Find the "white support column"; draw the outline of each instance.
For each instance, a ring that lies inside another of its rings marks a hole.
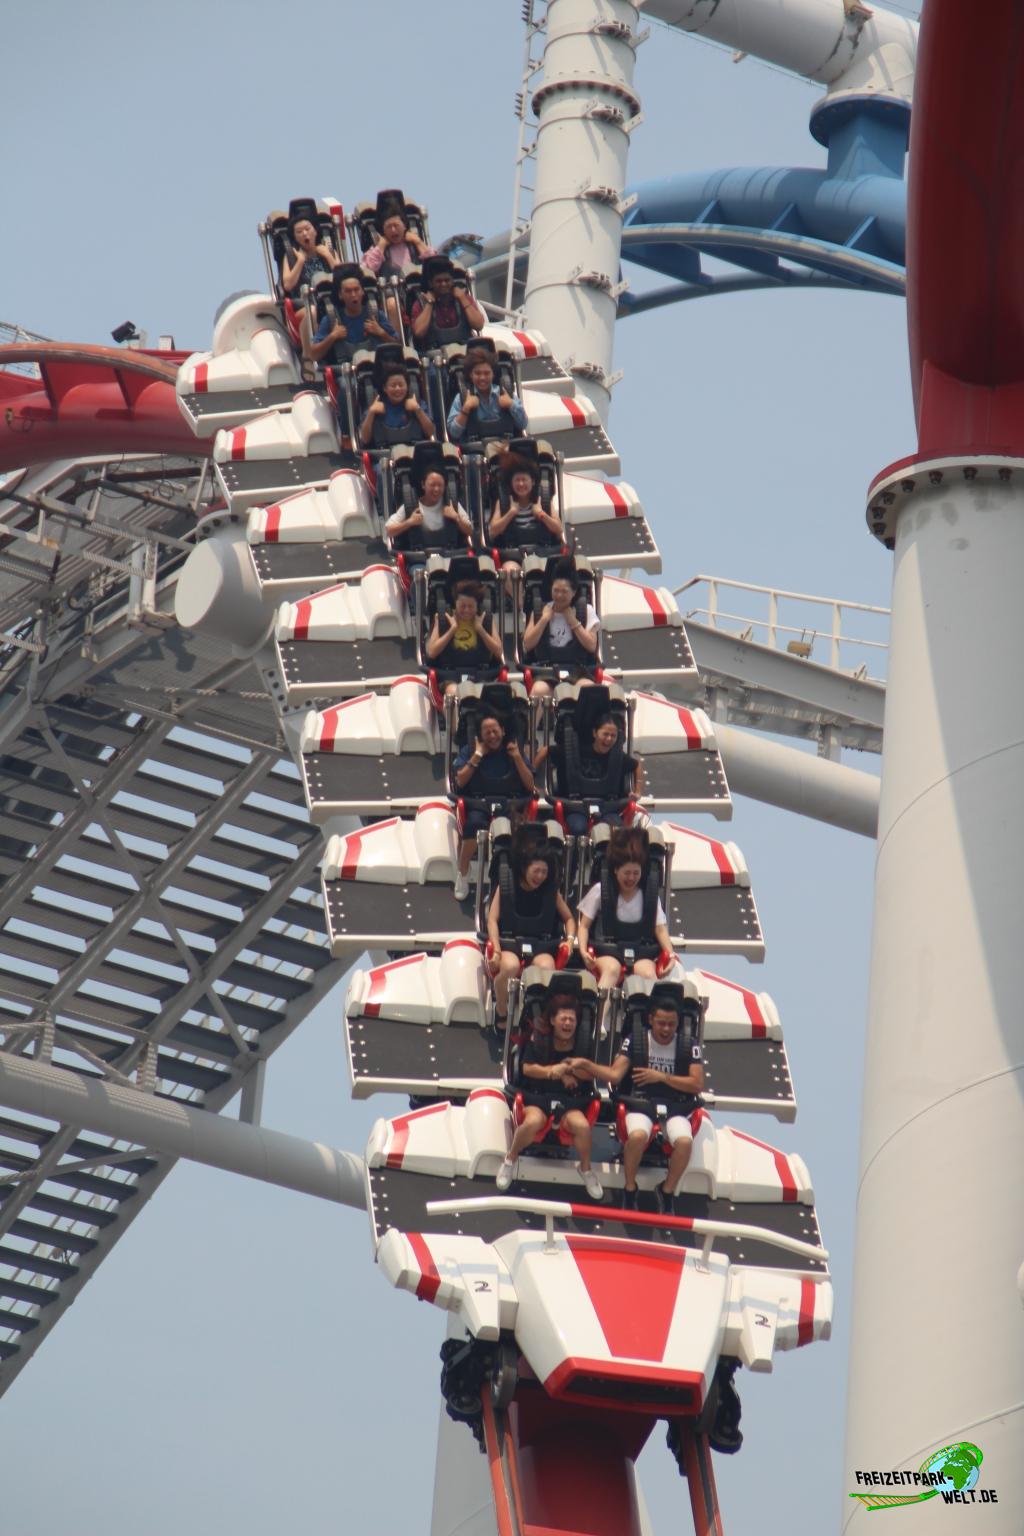
[[[637,8],[626,0],[549,0],[542,83],[533,97],[538,123],[529,264],[525,302],[528,325],[544,332],[559,360],[577,376],[605,422],[608,415],[629,129],[641,106],[632,88],[635,60]]]
[[[1024,648],[1024,460],[918,460],[874,483],[869,519],[877,535],[896,539],[875,897],[843,1505],[843,1530],[874,1529],[866,1508],[853,1499],[856,1471],[918,1470],[931,1452],[960,1440],[975,1443],[985,1454],[979,1489],[996,1490],[999,1502],[978,1515],[988,1532],[1018,1532],[1024,1500],[1024,1321],[1017,1281],[1024,1248],[1024,944],[1021,927],[1024,856],[1024,694],[1019,671]],[[908,1506],[896,1516],[903,1536],[932,1533],[941,1516],[927,1503]]]

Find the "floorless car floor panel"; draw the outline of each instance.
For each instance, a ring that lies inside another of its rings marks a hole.
[[[313,591],[336,583],[341,577],[363,572],[367,565],[390,561],[389,553],[382,539],[366,537],[319,543],[275,543],[250,546],[252,561],[261,586],[283,596],[293,590]]]
[[[425,885],[379,885],[364,881],[338,879],[322,882],[332,947],[383,947],[397,952],[418,949],[437,952],[452,937],[476,937],[475,905],[472,896],[460,903],[456,901],[451,883],[429,883]]]
[[[657,573],[661,568],[660,554],[645,519],[633,516],[571,525],[577,551],[593,564],[602,567],[638,568]]]
[[[425,1025],[382,1018],[348,1018],[347,1023],[355,1097],[366,1097],[376,1092],[393,1091],[388,1085],[406,1085],[400,1090],[422,1096],[450,1095],[440,1084],[471,1080],[482,1083],[500,1083],[502,1071],[502,1043],[493,1031],[471,1023]]]
[[[492,1177],[446,1179],[386,1168],[370,1170],[372,1216],[378,1236],[391,1226],[406,1232],[449,1232],[478,1236],[490,1242],[510,1231],[543,1228],[544,1217],[512,1211],[466,1212],[440,1217],[430,1215],[425,1208],[428,1201],[480,1197],[496,1192]],[[679,1202],[679,1215],[763,1227],[774,1233],[820,1246],[821,1240],[814,1208],[797,1203],[735,1203],[699,1195],[682,1195]],[[716,1237],[714,1246],[735,1264],[807,1273],[827,1273],[826,1263],[788,1252],[761,1240]],[[700,1248],[704,1239],[684,1232],[642,1228],[616,1220],[615,1193],[606,1189],[608,1216],[600,1220],[556,1219],[556,1230],[597,1234],[634,1240],[655,1237],[678,1246]],[[572,1170],[573,1152],[563,1158],[567,1179],[557,1184],[529,1179],[529,1166],[546,1153],[521,1157],[519,1167],[525,1176],[513,1183],[508,1195],[590,1204],[582,1185]],[[642,1193],[639,1209],[653,1214],[656,1204],[652,1193]],[[595,1136],[594,1163],[602,1161]]]
[[[276,642],[281,670],[291,700],[303,697],[324,697],[364,689],[372,680],[387,685],[397,677],[411,673],[420,674],[416,641],[412,639],[379,638],[374,640],[338,641],[309,640]]]
[[[399,804],[412,810],[425,800],[448,794],[444,754],[386,754],[379,757],[340,753],[314,753],[303,756],[302,766],[310,813],[314,820],[323,819],[341,809],[386,815]]]
[[[753,896],[748,888],[732,886],[670,891],[668,906],[669,928],[675,942],[683,944],[688,953],[701,952],[738,953],[761,959],[764,952],[764,941]]]

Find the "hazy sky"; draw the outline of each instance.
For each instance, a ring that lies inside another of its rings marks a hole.
[[[103,3],[8,4],[4,5],[7,229],[0,250],[0,316],[59,339],[101,341],[124,318],[197,349],[209,346],[214,310],[227,293],[264,284],[256,222],[296,194],[335,194],[348,206],[394,184],[429,204],[432,236],[508,226],[522,39],[518,0],[311,6]],[[151,1536],[365,1532],[419,1536],[429,1528],[441,1315],[393,1292],[373,1268],[365,1218],[271,1188],[181,1164],[0,1404],[0,1528],[6,1536]],[[865,530],[864,493],[872,474],[913,447],[902,301],[857,295],[768,292],[689,303],[620,326],[611,434],[661,544],[668,587],[701,572],[880,604],[888,602],[891,560]],[[835,1339],[779,1358],[773,1376],[742,1380],[746,1443],[739,1457],[715,1462],[727,1531],[752,1531],[771,1497],[790,1536],[818,1536],[838,1519],[873,847],[865,841],[740,800],[728,835],[745,850],[769,948],[764,967],[724,961],[719,970],[773,994],[781,1011],[800,1108],[793,1128],[762,1119],[748,1128],[806,1158],[836,1278]],[[824,163],[806,128],[815,88],[657,27],[638,57],[637,86],[647,119],[632,139],[630,180],[731,165]],[[351,1104],[342,1053],[340,989],[272,1060],[264,1123],[361,1151],[370,1124],[390,1103]],[[658,1433],[639,1466],[657,1532],[689,1528],[687,1495]]]

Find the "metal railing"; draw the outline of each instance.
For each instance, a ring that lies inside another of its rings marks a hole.
[[[868,617],[868,626],[886,632],[890,609],[857,602],[797,592],[699,574],[672,591],[677,599],[706,588],[706,600],[691,607],[679,603],[683,616],[735,635],[740,640],[756,642],[805,660],[812,660],[860,679],[882,680],[868,665],[881,659],[883,672],[888,648],[887,638],[844,631],[844,620],[850,613]],[[743,603],[743,597],[730,594],[744,594],[760,601]],[[723,591],[731,595],[724,600],[731,606],[723,607]]]

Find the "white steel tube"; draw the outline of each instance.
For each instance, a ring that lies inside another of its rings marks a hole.
[[[765,740],[747,730],[715,724],[715,734],[731,791],[866,837],[875,837],[878,828],[879,780],[875,775],[824,759],[806,751]]]
[[[842,1529],[874,1529],[854,1492],[856,1470],[917,1470],[933,1451],[964,1439],[984,1453],[980,1487],[998,1492],[998,1503],[979,1516],[987,1532],[1017,1533],[1024,1502],[1024,1322],[1016,1280],[1024,1249],[1024,947],[1021,936],[1021,882],[1024,857],[1024,691],[1020,678],[1024,631],[1020,584],[1024,563],[1024,464],[995,468],[950,461],[920,462],[892,478],[910,493],[898,511],[872,946]],[[898,1515],[902,1536],[934,1533],[937,1516],[929,1504],[910,1505]]]
[[[639,112],[639,102],[633,90],[636,8],[626,0],[549,0],[542,83],[533,97],[538,120],[533,205],[525,308],[528,324],[544,333],[560,361],[574,373],[606,422],[608,412],[623,210],[630,122]]]
[[[644,15],[829,86],[830,98],[843,93],[874,94],[911,101],[919,26],[915,21],[870,2],[871,15],[847,15],[842,0],[645,0]]]
[[[29,1115],[91,1130],[102,1135],[135,1143],[155,1153],[185,1158],[349,1206],[366,1208],[364,1161],[353,1154],[260,1127],[100,1079],[85,1078],[65,1068],[0,1052],[0,1103]]]

